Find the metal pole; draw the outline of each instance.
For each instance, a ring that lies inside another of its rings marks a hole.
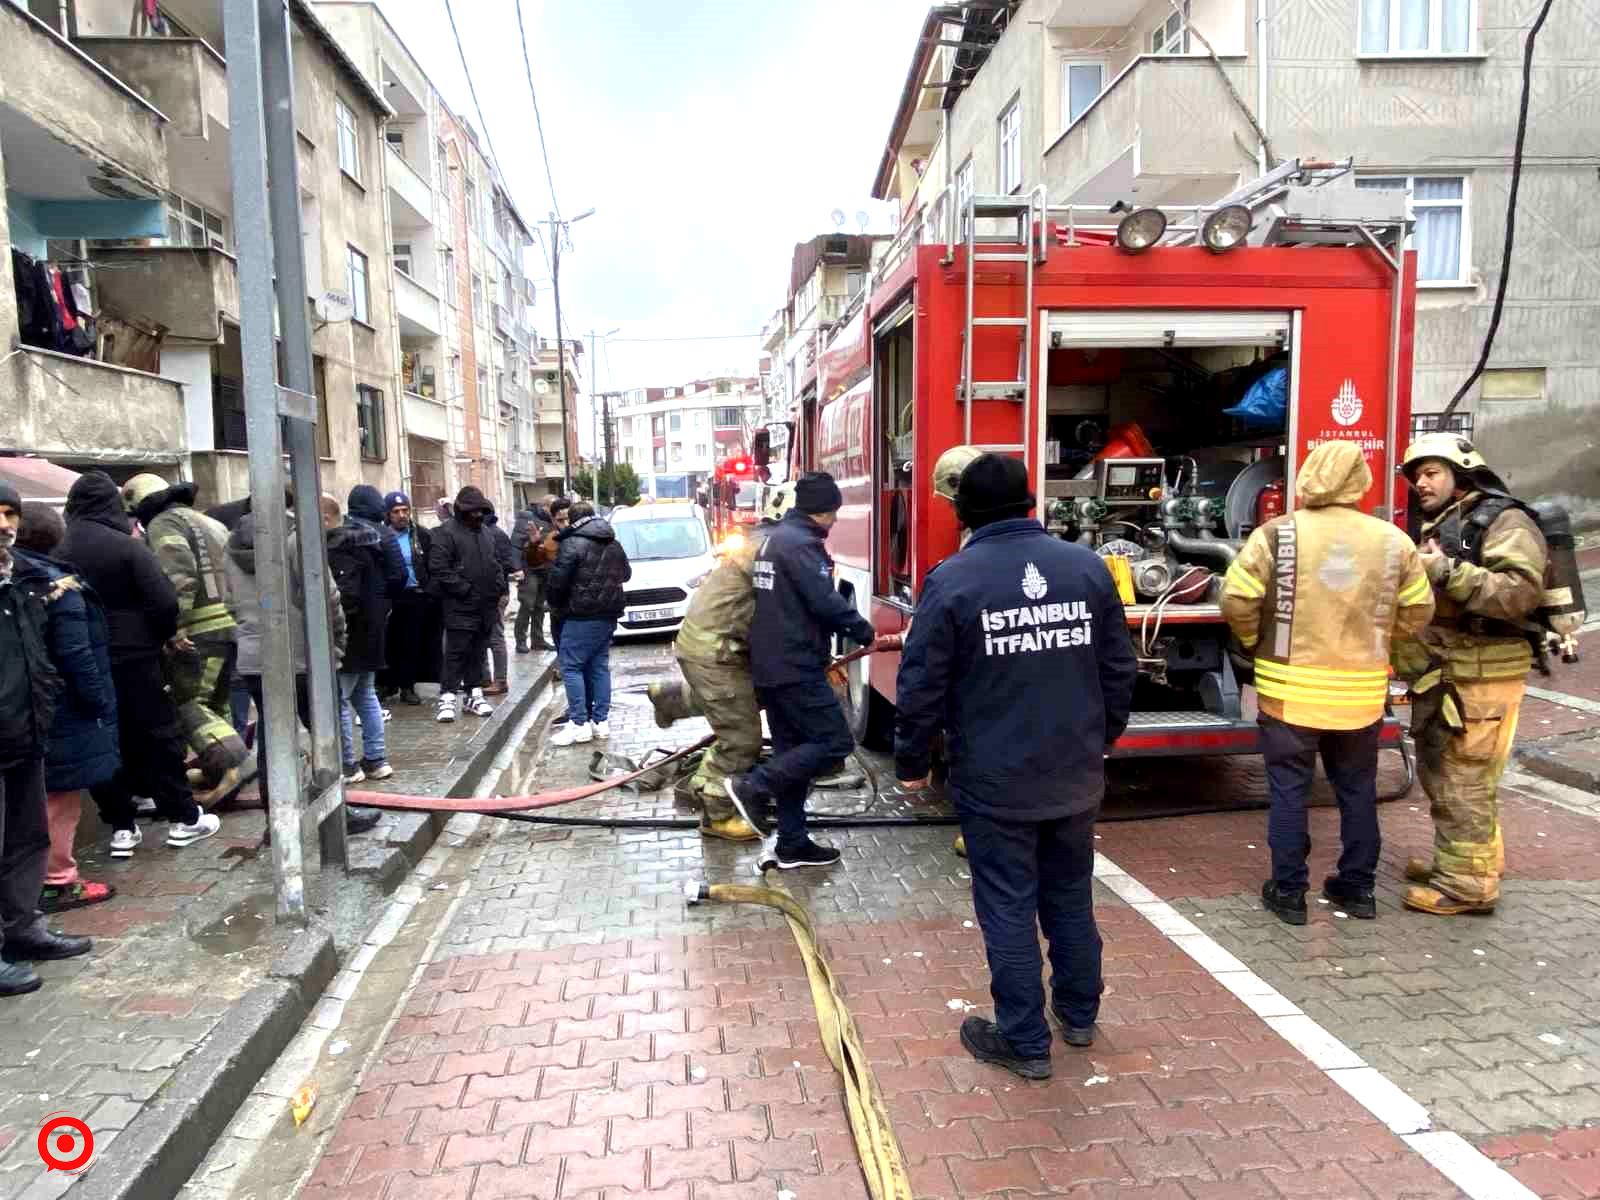
[[[559,282],[561,227],[553,210],[549,218],[552,246],[552,280],[555,308],[558,379],[562,420],[561,439],[563,494],[571,494],[571,476],[568,449],[568,407]]]
[[[300,215],[294,97],[291,18],[283,0],[259,0],[262,26],[267,166],[269,181],[275,183],[268,197],[284,359],[284,385],[307,396],[314,392],[313,354],[305,298],[307,289]],[[327,564],[320,510],[321,483],[313,420],[290,419],[286,424],[295,503],[301,571],[305,595],[304,611],[311,710],[313,788],[319,797],[330,787],[339,789],[330,809],[320,804],[319,834],[324,863],[346,864],[347,854],[343,805],[338,703],[331,632],[325,603]]]
[[[596,333],[591,329],[589,336],[591,347],[591,386],[592,432],[595,438],[595,462],[593,468],[593,502],[598,510],[600,503],[600,484],[598,410],[594,388],[594,379],[597,374],[595,353]]]
[[[282,502],[282,466],[274,339],[275,300],[270,239],[253,235],[238,244],[242,363],[253,512],[257,527],[257,576],[262,614],[263,735],[268,739],[267,783],[276,800],[270,814],[277,917],[303,923],[306,915],[300,824],[300,793],[291,634],[285,566],[286,518]],[[231,121],[231,172],[235,219],[243,229],[267,230],[269,194],[263,96],[263,41],[258,0],[224,0],[224,18],[229,57],[227,72]]]

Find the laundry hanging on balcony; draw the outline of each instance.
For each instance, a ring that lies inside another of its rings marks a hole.
[[[77,296],[83,290],[64,278],[56,268],[12,247],[11,251],[15,298],[18,309],[19,337],[23,344],[74,356],[90,356],[97,346],[92,317]]]

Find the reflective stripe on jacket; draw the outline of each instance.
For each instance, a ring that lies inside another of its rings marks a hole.
[[[147,529],[147,539],[162,568],[177,592],[179,603],[179,633],[188,636],[228,634],[235,628],[226,578],[226,546],[229,535],[225,526],[187,506],[171,505],[154,518]]]
[[[1255,681],[1261,712],[1289,724],[1316,729],[1359,729],[1381,717],[1386,699],[1391,637],[1419,632],[1433,613],[1433,596],[1414,543],[1395,525],[1363,514],[1354,506],[1371,486],[1372,477],[1358,446],[1333,441],[1314,450],[1295,480],[1299,511],[1273,520],[1255,531],[1225,577],[1221,609],[1240,642],[1255,655]]]

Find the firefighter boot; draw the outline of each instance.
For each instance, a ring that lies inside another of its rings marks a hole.
[[[1417,857],[1410,857],[1407,862],[1404,873],[1404,877],[1413,883],[1424,884],[1431,878],[1433,871],[1432,862],[1428,859]]]
[[[1469,901],[1450,896],[1430,886],[1416,885],[1407,888],[1401,900],[1407,908],[1436,915],[1490,914],[1495,910],[1497,900]]]
[[[688,695],[688,690],[683,683],[675,681],[653,682],[648,687],[647,692],[654,711],[655,721],[659,728],[670,728],[677,720],[689,718],[695,714]]]
[[[955,838],[952,849],[957,856],[964,859],[968,857],[965,840],[963,834],[958,833]]]
[[[760,839],[760,833],[741,817],[736,815],[718,820],[702,816],[699,826],[700,836],[738,842],[746,842]]]

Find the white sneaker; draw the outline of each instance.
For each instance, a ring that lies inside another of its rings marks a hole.
[[[221,829],[221,819],[214,814],[202,812],[193,824],[174,823],[170,825],[166,844],[171,847],[184,847],[213,836]]]
[[[343,768],[343,782],[347,785],[357,784],[364,781],[367,777],[360,765]]]
[[[480,717],[487,717],[493,714],[493,708],[484,697],[481,689],[474,689],[464,706],[465,710],[473,715]]]
[[[142,843],[142,831],[136,828],[130,830],[118,830],[113,832],[110,844],[110,857],[117,858],[131,858],[135,848]]]
[[[392,766],[387,761],[383,760],[374,765],[364,766],[363,771],[367,780],[383,780],[392,777],[394,773]]]
[[[562,747],[590,743],[594,737],[593,728],[587,723],[574,723],[570,722],[551,738],[551,746]]]
[[[595,737],[599,739],[608,739],[610,733],[608,721],[597,721],[593,723],[593,732]]]
[[[436,712],[436,722],[441,723],[450,723],[456,720],[455,696],[451,693],[442,693],[439,697]]]

